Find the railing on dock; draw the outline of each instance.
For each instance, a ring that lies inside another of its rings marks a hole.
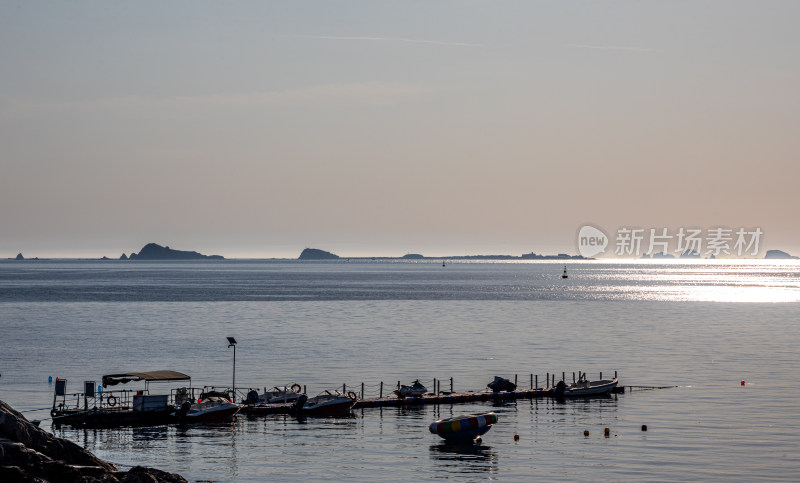
[[[104,391],[102,386],[97,386],[95,381],[84,381],[84,392],[66,393],[67,379],[60,379],[56,378],[51,415],[62,413],[96,410],[113,411],[128,411],[136,409],[136,396],[157,396],[151,393],[149,386],[142,389],[124,389]],[[167,393],[159,395],[166,397],[168,406],[178,405],[188,399],[197,399],[193,396],[203,390],[198,388],[186,387],[173,388]]]
[[[445,379],[437,378],[419,382],[429,389],[424,395],[417,397],[408,396],[403,398],[398,397],[395,391],[402,387],[402,381],[389,385],[383,381],[373,384],[362,382],[358,384],[343,384],[333,391],[356,400],[355,408],[425,404],[442,404],[503,399],[531,399],[557,396],[555,389],[557,382],[557,373],[546,373],[543,379],[544,384],[540,385],[540,375],[531,373],[520,378],[517,373],[512,377],[516,387],[515,391],[504,391],[494,392],[484,388],[458,391],[453,376]],[[268,408],[260,407],[258,414],[282,413],[289,410],[290,405],[277,403]],[[572,374],[573,383],[584,377],[589,380],[589,375],[581,371]],[[560,380],[569,385],[567,373],[562,371]],[[623,392],[625,388],[619,387],[615,392]],[[529,382],[529,387],[523,387],[525,382]],[[599,376],[602,381],[603,375],[600,371]],[[618,373],[614,370],[614,379]],[[303,387],[304,394],[307,388]]]
[[[518,373],[512,377],[516,388],[512,391],[492,391],[485,387],[477,389],[459,389],[454,378],[436,378],[419,382],[428,390],[422,395],[417,397],[413,396],[399,397],[396,393],[402,386],[402,381],[388,384],[382,380],[372,385],[364,382],[356,384],[345,383],[329,392],[347,396],[356,401],[354,409],[376,407],[394,407],[412,405],[464,403],[474,401],[489,401],[523,399],[535,399],[549,397],[559,397],[556,388],[558,381],[562,381],[566,384],[572,384],[568,381],[566,372],[561,372],[559,380],[556,373],[547,372],[544,376],[540,385],[540,374],[526,374],[521,378]],[[244,404],[243,413],[257,415],[291,413],[292,404],[277,402],[268,404]],[[579,382],[583,376],[588,380],[591,376],[581,371],[572,373],[572,382]],[[239,388],[234,392],[238,395],[243,395],[247,392]],[[624,392],[624,387],[619,386],[613,392]],[[301,393],[307,394],[305,385]],[[602,381],[603,373],[599,372],[599,376]],[[243,396],[237,402],[245,401]],[[618,377],[614,370],[614,379]]]
[[[566,384],[574,384],[583,377],[588,379],[592,376],[584,371],[572,372],[572,382],[568,380],[566,372],[561,372],[559,379],[555,373],[546,373],[543,380],[543,385],[540,385],[539,374],[525,374],[521,379],[518,373],[513,375],[513,382],[517,387],[517,391],[544,390],[554,389],[558,382],[562,381]],[[382,399],[388,397],[395,397],[395,391],[400,389],[403,381],[398,381],[394,384],[388,385],[384,381],[374,384],[367,384],[363,382],[354,385],[343,383],[340,390],[344,395],[351,391],[357,395],[359,400],[374,399]],[[430,380],[420,380],[421,384],[428,388],[426,395],[432,396],[439,395],[447,395],[457,393],[467,393],[488,392],[487,387],[456,390],[455,378],[451,377],[443,379],[434,377]],[[599,371],[599,380],[603,380],[604,373]],[[618,378],[617,371],[613,371],[614,379]],[[529,381],[528,387],[522,386]],[[444,382],[444,390],[442,384]]]

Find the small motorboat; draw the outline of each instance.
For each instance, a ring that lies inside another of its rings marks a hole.
[[[585,379],[585,374],[577,382],[565,387],[563,395],[565,397],[581,397],[605,395],[610,393],[618,384],[618,379],[615,378],[608,380],[607,379],[594,381],[589,381]]]
[[[274,404],[284,404],[297,402],[302,392],[302,387],[296,383],[289,386],[284,386],[280,387],[276,386],[269,390],[265,388],[263,393],[259,394],[254,390],[249,391],[246,398],[243,402],[251,405]]]
[[[412,385],[401,385],[400,389],[394,391],[398,398],[402,399],[408,397],[420,397],[427,393],[427,388],[421,384],[419,380],[415,380]]]
[[[497,376],[496,375],[493,381],[486,385],[494,392],[511,392],[517,389],[517,385],[513,383],[510,380]]]
[[[496,423],[498,419],[497,415],[492,412],[475,415],[461,415],[446,419],[438,420],[430,424],[429,431],[434,434],[437,434],[449,442],[468,442],[480,437],[491,429],[492,425]]]
[[[201,395],[197,402],[184,401],[176,411],[175,414],[181,422],[187,423],[198,422],[215,422],[230,420],[235,414],[239,412],[242,406],[233,402],[227,398],[225,394],[212,391]]]
[[[345,395],[338,391],[329,391],[327,390],[312,398],[308,398],[306,395],[301,395],[296,402],[293,410],[297,415],[312,416],[332,416],[348,414],[357,401],[357,395],[351,391]]]

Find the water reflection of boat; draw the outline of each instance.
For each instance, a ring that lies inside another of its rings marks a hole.
[[[168,426],[149,426],[132,428],[131,433],[133,441],[151,441],[166,440],[168,435]]]
[[[491,471],[496,468],[497,460],[497,456],[492,447],[472,442],[457,444],[444,441],[444,442],[429,447],[431,458],[439,461],[446,466],[457,465],[459,472],[475,473]]]
[[[462,460],[464,456],[472,455],[477,458],[472,458],[477,460],[494,459],[494,454],[491,447],[480,444],[458,444],[445,441],[442,443],[430,446],[430,451],[436,455],[437,459],[448,460],[454,459],[457,460]]]

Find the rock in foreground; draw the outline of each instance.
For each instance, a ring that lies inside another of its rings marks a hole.
[[[0,482],[53,482],[110,483],[167,482],[182,483],[187,481],[182,476],[154,469],[136,466],[127,472],[117,470],[115,466],[98,458],[90,452],[68,440],[56,437],[32,424],[20,413],[16,411],[4,402],[0,400]]]

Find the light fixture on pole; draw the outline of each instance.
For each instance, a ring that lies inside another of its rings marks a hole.
[[[235,400],[235,371],[236,351],[236,347],[237,341],[232,337],[226,337],[229,344],[227,348],[233,347],[234,351],[233,352],[233,371],[232,392],[232,396]]]

